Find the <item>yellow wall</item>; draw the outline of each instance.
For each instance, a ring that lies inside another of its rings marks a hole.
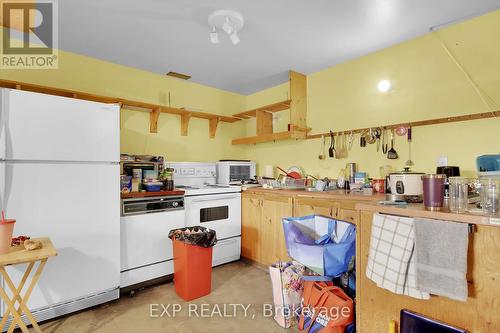
[[[184,107],[196,110],[228,115],[243,110],[245,101],[244,96],[177,79],[66,52],[59,51],[59,70],[0,70],[0,78],[88,92],[98,94],[167,105],[169,91],[171,105],[175,107]],[[231,138],[238,136],[242,129],[242,124],[234,124],[220,123],[215,139],[209,139],[207,120],[191,119],[189,127],[189,135],[185,137],[180,136],[180,120],[178,116],[162,114],[159,119],[157,135],[149,133],[149,114],[145,112],[124,110],[122,114],[121,151],[127,153],[164,155],[170,161],[212,161],[241,155],[244,148],[231,146]]]
[[[312,133],[343,130],[402,122],[489,111],[465,76],[445,52],[436,36],[429,34],[421,37],[321,71],[308,76],[308,126],[312,128]],[[437,156],[448,156],[449,165],[459,165],[465,175],[475,175],[475,157],[484,153],[500,153],[500,118],[486,120],[413,128],[412,158],[415,162],[414,171],[435,172]],[[401,158],[392,162],[376,151],[374,144],[360,149],[358,136],[348,159],[319,161],[320,140],[286,141],[248,146],[246,156],[258,162],[260,171],[264,172],[265,165],[279,165],[283,167],[294,165],[302,166],[311,174],[336,178],[340,170],[348,162],[357,162],[360,169],[369,172],[372,177],[379,177],[379,167],[388,164],[399,170],[408,158],[408,148],[402,136],[397,138],[395,147]],[[479,86],[500,104],[500,44],[498,40],[500,29],[500,10],[490,14],[440,30],[439,34]],[[287,85],[282,85],[248,96],[247,107],[253,107],[285,99],[288,89]],[[387,94],[379,93],[376,87],[380,79],[390,79],[394,88]],[[284,113],[278,121],[278,127],[283,128],[288,116]]]
[[[488,110],[464,75],[444,51],[436,37],[429,34],[308,76],[308,124],[314,133],[388,124],[392,123],[480,112]],[[362,170],[368,171],[372,177],[378,177],[379,166],[389,164],[400,170],[408,157],[408,150],[403,138],[397,138],[396,148],[402,158],[395,161],[388,160],[372,146],[361,148],[356,144],[347,159],[319,161],[317,157],[320,151],[320,140],[290,141],[244,146],[231,146],[231,139],[254,134],[255,120],[248,120],[233,124],[220,123],[216,139],[208,139],[208,124],[207,120],[191,119],[188,137],[180,137],[180,118],[172,115],[160,115],[158,134],[149,134],[149,114],[136,111],[123,111],[122,116],[122,152],[165,155],[169,161],[211,161],[223,158],[246,158],[256,160],[262,173],[266,165],[302,166],[311,174],[335,178],[347,162],[357,162]],[[156,103],[167,104],[170,91],[172,106],[185,107],[228,115],[250,108],[286,99],[289,95],[288,84],[283,84],[249,96],[244,96],[119,65],[61,51],[59,70],[0,70],[0,78],[22,81]],[[427,172],[434,171],[438,155],[448,156],[450,165],[459,165],[466,175],[475,174],[475,156],[487,153],[498,153],[500,149],[500,119],[485,120],[414,128],[413,158],[416,170]],[[441,30],[439,34],[480,87],[499,103],[500,99],[500,45],[497,40],[500,29],[500,10]],[[376,85],[380,79],[391,79],[394,88],[389,94],[378,93]],[[288,111],[278,113],[276,130],[286,130]]]

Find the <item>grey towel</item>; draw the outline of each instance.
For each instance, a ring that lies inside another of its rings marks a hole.
[[[416,282],[416,287],[422,291],[460,301],[466,301],[468,295],[466,275],[467,269],[468,235],[468,224],[446,221],[414,218],[415,238]]]

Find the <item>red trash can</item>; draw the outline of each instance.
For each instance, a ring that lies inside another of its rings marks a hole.
[[[177,295],[188,301],[207,295],[211,292],[212,258],[212,246],[206,247],[190,244],[172,237],[174,261],[174,284]]]

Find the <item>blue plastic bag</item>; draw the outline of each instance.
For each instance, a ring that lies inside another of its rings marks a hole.
[[[350,262],[355,255],[355,245],[356,229],[354,224],[317,215],[295,218],[286,218],[282,220],[287,248],[289,256],[312,270],[318,274],[326,276],[338,276],[348,270]]]

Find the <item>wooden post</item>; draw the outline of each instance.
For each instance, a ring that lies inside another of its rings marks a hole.
[[[158,121],[161,111],[161,109],[160,108],[156,108],[152,110],[150,114],[150,133],[157,133],[158,131]]]
[[[290,97],[291,101],[290,108],[290,123],[291,125],[303,128],[307,128],[307,79],[306,75],[292,71],[290,71]]]
[[[188,134],[188,130],[189,122],[191,117],[191,113],[186,113],[181,115],[181,136],[187,136]]]
[[[211,138],[215,138],[216,133],[219,121],[220,121],[219,117],[217,117],[209,119],[209,137]]]
[[[273,117],[272,113],[260,110],[256,110],[256,127],[257,127],[256,131],[257,135],[272,134],[273,132]]]

